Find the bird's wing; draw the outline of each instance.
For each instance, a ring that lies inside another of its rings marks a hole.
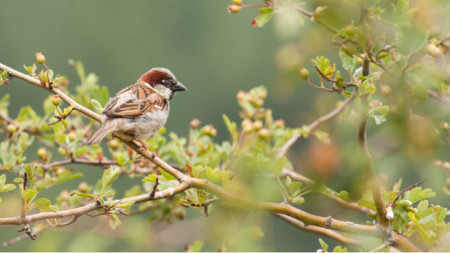
[[[147,87],[143,84],[138,83],[124,89],[118,92],[116,96],[112,100],[108,102],[104,109],[103,114],[109,117],[135,118],[149,112],[156,110],[160,110],[164,109],[167,105],[167,101],[159,94]]]

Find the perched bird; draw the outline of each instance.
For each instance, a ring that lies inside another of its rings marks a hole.
[[[106,105],[103,111],[102,124],[101,128],[89,139],[88,144],[97,144],[109,133],[128,141],[137,140],[141,142],[156,132],[164,126],[169,115],[169,102],[177,91],[186,91],[187,89],[182,83],[178,82],[170,70],[163,68],[153,68],[141,76],[136,83],[121,90],[113,97],[109,101]]]

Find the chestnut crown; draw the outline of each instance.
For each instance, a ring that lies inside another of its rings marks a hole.
[[[172,93],[172,94],[171,98],[175,92],[178,91],[186,91],[187,89],[183,84],[178,81],[174,75],[169,69],[165,68],[157,67],[159,68],[153,68],[151,69],[146,73],[141,76],[138,81],[146,82],[147,83],[153,87],[156,88],[157,85],[161,85],[169,89]]]

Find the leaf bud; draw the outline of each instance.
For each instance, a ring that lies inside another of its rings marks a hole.
[[[117,149],[119,146],[119,142],[115,139],[111,139],[111,140],[107,142],[107,145],[113,149]]]
[[[386,85],[380,85],[380,91],[383,96],[389,96],[391,94],[392,90],[390,86]]]
[[[306,80],[306,78],[307,80],[309,76],[309,72],[305,67],[304,69],[303,67],[299,69],[299,74],[301,78]]]
[[[232,3],[235,5],[242,5],[242,2],[244,1],[240,0],[232,0]]]
[[[190,127],[193,129],[197,129],[201,123],[201,121],[196,118],[194,118],[190,123]]]
[[[45,60],[45,56],[40,52],[39,52],[35,54],[37,63],[42,64],[44,64],[46,59]]]
[[[18,126],[14,124],[8,124],[7,129],[8,133],[12,134],[16,132],[18,130]]]
[[[70,142],[74,142],[76,139],[76,133],[72,131],[72,133],[71,131],[68,135],[68,139]]]
[[[231,13],[237,13],[241,10],[241,6],[234,4],[233,5],[229,5],[228,8],[228,12]]]
[[[441,128],[446,131],[448,131],[450,128],[449,123],[447,122],[442,122],[441,124]]]
[[[80,183],[78,187],[78,191],[85,193],[88,191],[89,187],[90,186],[86,183],[88,182],[84,182],[84,181]]]
[[[52,100],[52,104],[56,106],[59,106],[61,103],[61,99],[57,94],[53,96]]]
[[[68,201],[70,197],[70,195],[68,191],[67,190],[63,190],[60,194],[59,196],[59,200],[63,202]]]
[[[263,126],[263,122],[260,120],[255,120],[257,121],[253,122],[253,128],[256,130],[260,130]]]
[[[268,138],[270,135],[270,130],[269,130],[265,128],[261,129],[260,129],[258,133],[258,136],[263,139]]]
[[[426,49],[428,54],[434,57],[439,57],[443,55],[443,53],[440,47],[439,47],[434,44],[431,43],[426,45]]]
[[[275,123],[275,127],[277,128],[281,128],[284,127],[285,123],[283,119],[279,119],[274,122]]]
[[[45,147],[40,147],[37,152],[38,157],[42,159],[47,156],[47,152]]]

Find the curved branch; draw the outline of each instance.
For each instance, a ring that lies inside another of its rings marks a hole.
[[[310,124],[308,125],[308,129],[311,131],[318,126],[323,123],[335,117],[341,113],[344,109],[354,98],[356,94],[357,90],[356,88],[352,93],[350,97],[349,97],[338,107],[329,113],[321,117]],[[283,145],[278,153],[277,157],[281,157],[286,155],[288,153],[287,152],[296,141],[303,137],[303,135],[301,134],[296,134]]]
[[[0,218],[0,225],[17,225],[26,224],[42,220],[58,218],[73,217],[77,217],[103,207],[99,202],[93,202],[86,205],[79,207],[71,209],[61,211],[51,212],[43,212],[35,214],[28,215],[22,218],[20,216],[14,217],[4,218]],[[108,206],[113,204],[117,204],[131,202],[133,201],[137,203],[153,200],[166,198],[183,191],[189,188],[189,185],[185,183],[182,183],[178,185],[162,191],[156,192],[154,197],[152,198],[149,193],[147,193],[131,197],[118,200],[112,200],[104,202],[104,206]]]
[[[374,214],[376,213],[372,210],[368,208],[359,205],[358,203],[354,202],[349,202],[335,195],[338,193],[330,188],[326,187],[326,191],[330,193],[324,193],[324,195],[336,202],[343,207],[362,212],[362,213],[367,214]],[[316,182],[302,175],[290,170],[283,168],[283,169],[280,176],[284,177],[289,176],[293,181],[297,181],[309,184],[315,184]]]
[[[273,215],[289,223],[302,230],[319,234],[324,235],[341,243],[347,245],[358,246],[362,246],[363,242],[356,239],[345,236],[342,234],[333,230],[324,228],[322,227],[311,225],[305,225],[303,222],[293,218],[285,214],[273,213]]]

